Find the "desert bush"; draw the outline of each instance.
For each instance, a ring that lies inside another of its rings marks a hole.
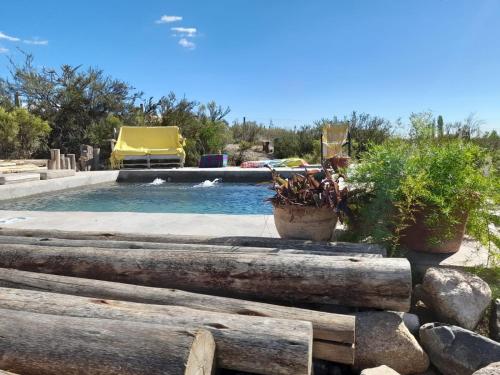
[[[29,113],[26,109],[20,108],[15,108],[10,111],[7,111],[0,107],[0,154],[5,158],[28,158],[37,151],[43,148],[47,148],[46,140],[51,129],[48,123],[35,115]]]

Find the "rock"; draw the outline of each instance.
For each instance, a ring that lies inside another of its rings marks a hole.
[[[490,318],[490,337],[494,340],[498,342],[500,342],[500,299],[493,300]]]
[[[402,319],[397,313],[391,312],[370,311],[356,314],[356,327],[355,368],[362,369],[384,365],[388,366],[401,374],[411,374],[425,371],[429,365],[429,361],[428,357],[412,334],[407,329]]]
[[[421,373],[415,374],[413,375],[441,375],[441,373],[434,368],[431,363],[431,367],[430,367],[425,371]]]
[[[419,317],[415,314],[403,312],[396,312],[396,314],[402,318],[403,322],[409,331],[413,334],[414,334],[418,333],[420,326],[420,321]]]
[[[360,375],[400,375],[400,374],[389,367],[384,365],[374,368],[366,369],[362,371]]]
[[[446,323],[455,324],[467,329],[474,329],[482,317],[490,302],[491,298],[491,290],[488,284],[478,277],[469,273],[452,269],[438,268],[429,268],[426,273],[423,280],[422,287],[424,294],[423,301],[427,306],[433,310],[439,320]]]
[[[495,362],[497,363],[492,363],[489,365],[473,373],[473,375],[499,375],[500,373],[500,362]]]
[[[431,361],[437,368],[441,372],[445,375],[470,375],[475,371],[493,362],[500,361],[500,344],[490,339],[460,327],[438,323],[429,323],[424,325],[420,329],[420,338],[422,345],[429,356]]]
[[[316,359],[313,359],[313,369],[312,374],[317,375],[347,375],[352,373],[350,366]]]

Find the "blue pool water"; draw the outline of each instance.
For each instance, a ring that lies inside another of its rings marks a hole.
[[[272,214],[272,206],[264,200],[274,193],[268,188],[270,184],[259,184],[255,185],[232,183],[220,183],[212,187],[194,187],[194,184],[178,183],[166,183],[159,185],[153,185],[146,183],[112,183],[59,192],[50,195],[29,197],[0,203],[0,209],[7,210],[62,211],[127,212],[170,213],[200,213],[223,214]]]

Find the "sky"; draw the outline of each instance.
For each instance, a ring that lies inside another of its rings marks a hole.
[[[246,118],[267,124],[271,121],[276,125],[297,126],[323,118],[347,115],[354,110],[405,122],[412,112],[430,111],[444,116],[445,122],[461,120],[473,113],[484,122],[483,130],[500,129],[500,0],[191,0],[97,0],[74,1],[50,0],[0,0],[0,77],[8,74],[8,56],[22,62],[18,48],[34,54],[36,65],[55,67],[65,64],[100,67],[109,75],[127,82],[144,93],[145,98],[152,96],[158,98],[171,92],[203,103],[212,100],[231,109],[229,120]]]

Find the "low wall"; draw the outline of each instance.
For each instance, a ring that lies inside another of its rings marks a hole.
[[[0,185],[0,201],[47,193],[75,188],[103,183],[112,182],[116,181],[118,175],[118,171],[99,171],[95,172],[80,172],[73,176],[47,180],[40,180],[8,185]]]
[[[223,182],[240,183],[254,183],[271,181],[271,172],[265,168],[240,168],[229,167],[225,168],[193,168],[171,169],[153,169],[129,170],[125,169],[119,171],[117,182],[151,182],[156,178],[160,178],[169,182],[184,182],[195,183],[218,178]],[[288,177],[293,173],[304,173],[304,168],[278,168],[277,171],[284,177]]]

